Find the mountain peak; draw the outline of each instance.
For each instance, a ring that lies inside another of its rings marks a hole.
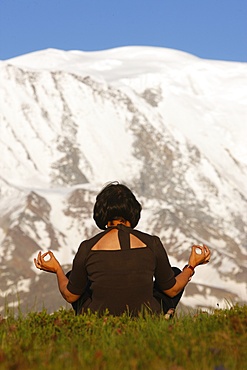
[[[173,264],[182,267],[187,261],[193,243],[207,243],[213,252],[210,264],[199,268],[183,299],[183,304],[196,307],[206,307],[224,303],[224,298],[244,302],[246,291],[246,270],[247,182],[246,115],[247,81],[246,64],[203,60],[182,52],[167,49],[133,46],[94,52],[66,51],[50,49],[18,57],[0,64],[0,88],[1,104],[0,149],[4,160],[0,162],[1,215],[0,222],[0,247],[2,278],[0,285],[2,300],[0,306],[4,306],[3,297],[18,288],[25,304],[35,290],[45,300],[42,282],[47,285],[47,279],[34,270],[32,260],[39,250],[53,249],[59,260],[68,268],[81,241],[98,232],[91,216],[96,195],[106,182],[117,180],[126,183],[135,193],[143,205],[142,217],[139,226],[142,230],[160,236]],[[58,300],[51,309],[58,308]]]

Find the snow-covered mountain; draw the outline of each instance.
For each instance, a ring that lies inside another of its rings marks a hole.
[[[40,309],[43,305],[52,311],[65,304],[57,289],[55,276],[37,271],[33,265],[33,257],[41,250],[52,249],[67,271],[80,242],[98,232],[92,218],[92,210],[96,195],[107,182],[117,180],[129,185],[143,205],[142,218],[137,228],[160,236],[168,252],[172,264],[181,267],[187,263],[191,244],[204,242],[213,250],[210,264],[198,268],[180,303],[190,307],[222,307],[228,302],[247,302],[247,238],[247,64],[204,60],[180,51],[149,47],[124,47],[100,52],[65,51],[49,49],[0,62],[0,241],[0,306],[3,311],[5,303],[15,306],[21,303],[22,309]]]

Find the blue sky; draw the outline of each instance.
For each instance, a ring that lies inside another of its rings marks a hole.
[[[81,50],[86,51],[107,49],[121,46],[132,45],[158,46],[182,50],[203,58],[247,62],[247,0],[102,0],[0,0],[0,59],[3,60],[38,50],[50,48],[56,48],[64,50]]]

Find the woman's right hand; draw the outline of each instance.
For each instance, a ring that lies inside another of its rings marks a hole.
[[[201,246],[197,245],[193,245],[192,247],[191,254],[189,260],[189,265],[195,267],[199,265],[208,263],[210,259],[211,253],[209,249],[206,245]],[[199,252],[200,249],[200,254]]]
[[[56,273],[57,272],[59,268],[61,268],[60,264],[57,260],[54,255],[51,251],[49,251],[41,255],[41,252],[38,253],[37,260],[35,257],[34,262],[35,265],[38,269],[48,272]],[[49,259],[45,259],[46,256],[49,256]]]

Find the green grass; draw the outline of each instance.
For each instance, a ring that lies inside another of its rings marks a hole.
[[[216,370],[242,370],[247,369],[247,306],[235,306],[230,309],[222,310],[216,310],[209,314],[201,312],[177,316],[168,322],[163,316],[152,316],[148,314],[144,314],[137,318],[131,318],[127,314],[117,318],[107,314],[102,317],[98,317],[94,314],[86,314],[76,317],[71,310],[61,310],[49,315],[45,310],[37,313],[32,312],[24,316],[20,313],[16,316],[9,313],[6,318],[0,317],[0,370],[6,369],[17,370],[21,369],[26,370],[42,369],[49,370],[75,370],[80,369],[87,370],[146,369],[159,370],[163,369],[176,370],[188,369],[193,370],[211,369]]]

